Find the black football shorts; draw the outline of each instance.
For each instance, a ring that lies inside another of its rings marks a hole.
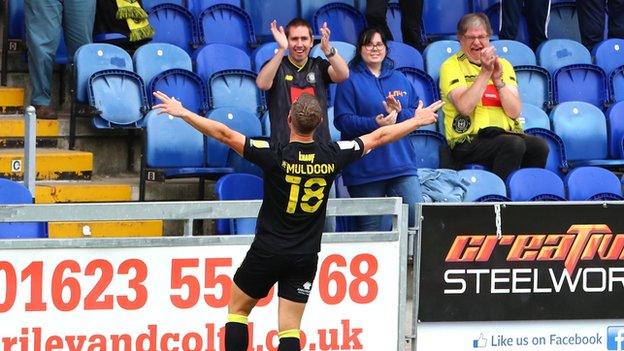
[[[278,282],[278,296],[291,301],[302,303],[307,303],[317,268],[318,254],[277,255],[251,247],[241,265],[237,270],[234,277],[234,283],[244,292],[252,298],[260,299],[266,296],[274,284]]]

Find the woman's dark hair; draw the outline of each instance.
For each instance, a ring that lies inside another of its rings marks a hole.
[[[349,67],[353,68],[357,66],[362,62],[362,58],[361,53],[364,46],[371,43],[372,39],[375,34],[379,34],[383,43],[386,48],[386,56],[384,61],[394,62],[388,57],[390,50],[387,44],[387,39],[383,31],[377,27],[371,27],[365,29],[361,32],[360,32],[356,46],[356,50],[353,59],[349,63]]]

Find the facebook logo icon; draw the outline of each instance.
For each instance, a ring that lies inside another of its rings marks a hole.
[[[607,350],[624,350],[624,326],[609,326],[607,329]]]

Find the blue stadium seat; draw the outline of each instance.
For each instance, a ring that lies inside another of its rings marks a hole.
[[[471,6],[471,0],[440,0],[438,1],[425,1],[423,6],[423,19],[425,31],[429,37],[437,38],[442,37],[455,36],[457,24],[463,15],[470,12]]]
[[[265,137],[270,137],[271,127],[269,112],[267,109],[262,115],[260,118],[261,123],[262,127],[262,135]],[[332,109],[332,113],[333,115],[333,111]]]
[[[568,101],[583,101],[594,105],[602,109],[606,107],[609,100],[609,96],[607,78],[603,69],[598,66],[589,64],[577,64],[561,67],[553,74],[553,99],[555,104]]]
[[[199,18],[199,16],[203,11],[211,6],[219,4],[229,4],[237,7],[241,7],[241,0],[186,0],[187,4],[186,3],[186,8],[192,13],[195,18]]]
[[[521,99],[524,103],[528,103],[546,109],[550,108],[552,97],[552,86],[550,73],[544,68],[537,66],[516,66],[514,69],[516,74],[516,78]]]
[[[473,0],[472,8],[472,12],[484,12],[491,6],[495,4],[501,2],[498,0]]]
[[[169,43],[184,49],[187,53],[191,54],[197,45],[198,39],[198,30],[193,15],[185,8],[179,5],[171,4],[162,4],[154,7],[150,10],[148,19],[155,32],[151,42]]]
[[[242,173],[233,173],[222,177],[215,183],[215,194],[218,200],[257,200],[263,198],[263,179],[255,175]],[[217,234],[255,234],[256,218],[235,218],[237,219],[217,220]]]
[[[211,167],[206,164],[206,153],[204,136],[198,131],[181,119],[172,117],[165,114],[159,115],[157,110],[151,110],[146,117],[146,127],[144,148],[140,176],[140,202],[145,199],[146,180],[162,180],[174,178],[199,177],[199,199],[203,199],[204,177],[215,179],[225,174],[232,173],[234,169],[227,167]]]
[[[21,40],[25,37],[24,32],[25,28],[24,17],[24,0],[9,0],[7,6],[9,23],[8,21],[8,29],[7,31],[9,39],[16,39]]]
[[[182,69],[169,69],[155,76],[151,82],[149,92],[160,91],[170,97],[174,97],[184,105],[187,109],[200,115],[204,115],[208,109],[207,96],[205,85],[200,77],[191,71]],[[159,103],[158,99],[150,93],[151,100],[151,106]]]
[[[402,32],[401,27],[401,14],[400,7],[398,3],[389,3],[386,14],[386,22],[391,33],[394,41],[403,42]]]
[[[210,110],[206,118],[220,122],[226,125],[230,128],[248,137],[262,137],[262,129],[260,120],[256,115],[248,111],[233,107],[223,107]],[[244,170],[248,173],[260,174],[258,170],[252,171],[256,166],[243,159],[231,149],[212,138],[206,138],[206,163],[211,166],[218,167],[228,167],[235,165],[234,170],[237,172]]]
[[[496,47],[496,52],[498,56],[506,59],[514,66],[527,65],[536,66],[536,58],[534,52],[525,44],[521,42],[512,40],[496,40],[491,42],[492,46]]]
[[[352,232],[356,230],[356,224],[354,216],[337,216],[336,219],[336,232]],[[342,176],[340,173],[336,178],[334,183],[336,188],[336,198],[350,198],[350,195],[348,191],[348,188],[344,185]]]
[[[550,130],[550,120],[548,116],[543,109],[537,106],[527,103],[523,103],[522,107],[521,116],[524,120],[524,129],[541,128]]]
[[[565,66],[575,64],[592,64],[591,53],[580,43],[569,39],[551,39],[542,43],[537,49],[536,54],[539,66],[543,67],[552,74],[558,69]]]
[[[247,13],[252,15],[251,19],[255,34],[261,42],[273,40],[273,36],[270,30],[270,24],[273,20],[277,21],[278,26],[282,26],[285,28],[289,21],[299,16],[298,7],[298,1],[268,0],[256,1],[258,0],[243,0],[243,7]]]
[[[314,14],[319,8],[328,4],[341,3],[349,5],[353,7],[360,5],[365,6],[365,1],[357,1],[357,5],[355,0],[300,0],[301,17],[312,23]],[[364,14],[366,12],[361,8],[360,13]],[[333,31],[332,27],[329,29]]]
[[[592,53],[595,59],[595,63],[602,68],[603,68],[608,76],[617,68],[624,65],[624,39],[612,38],[604,41],[594,46]]]
[[[278,47],[277,43],[273,41],[262,44],[253,51],[251,58],[255,73],[259,73],[264,64],[269,60],[277,53]],[[286,56],[288,51],[286,50],[283,56]]]
[[[133,59],[136,73],[140,75],[147,87],[149,87],[153,78],[162,72],[171,69],[182,69],[192,71],[192,62],[190,56],[182,49],[174,45],[163,43],[148,43],[138,48],[133,55]],[[146,93],[151,96],[151,90]]]
[[[424,70],[423,59],[419,51],[413,47],[404,43],[396,41],[388,41],[388,57],[394,61],[394,68],[397,69],[404,67],[406,67]]]
[[[356,49],[354,45],[347,42],[337,41],[330,41],[331,45],[336,48],[345,61],[348,63],[353,59],[355,55]],[[336,84],[330,83],[328,86],[328,105],[333,106],[335,96],[336,88]],[[313,57],[320,57],[326,60],[326,58],[320,47],[320,44],[316,44],[318,45],[313,46],[309,54]]]
[[[257,87],[255,83],[256,75],[252,71],[236,70],[225,70],[213,73],[208,85],[210,101],[209,99],[210,108],[215,109],[221,107],[236,107],[254,114],[259,118],[265,105],[264,94]]]
[[[493,34],[496,38],[498,36],[500,28],[500,20],[501,10],[499,2],[495,2],[488,7],[484,12],[488,17],[491,23]],[[525,17],[522,14],[518,25],[519,27],[515,38],[513,40],[529,45],[529,38],[527,22]]]
[[[610,157],[614,159],[624,159],[624,100],[611,106],[606,113],[608,129],[609,152]]]
[[[218,43],[231,45],[237,47],[250,54],[252,45],[255,45],[256,39],[250,16],[245,11],[238,7],[227,4],[218,4],[210,7],[202,12],[198,19],[199,23],[200,41],[204,44]]]
[[[608,170],[598,167],[580,167],[572,170],[565,178],[565,182],[568,192],[568,199],[574,201],[589,201],[612,200],[624,200],[622,193],[622,185],[617,176]]]
[[[318,8],[315,12],[313,16],[312,26],[316,35],[320,35],[320,29],[326,22],[331,31],[331,40],[348,42],[356,45],[359,34],[366,26],[366,21],[363,15],[351,5],[340,3],[331,3]]]
[[[624,101],[624,64],[614,70],[609,77],[609,85],[611,96],[611,101],[614,102]]]
[[[89,104],[99,112],[92,120],[94,126],[99,129],[116,128],[140,128],[142,125],[144,114],[148,109],[148,102],[145,87],[143,81],[139,75],[133,72],[122,70],[103,70],[95,73],[90,77],[88,86],[89,100]]]
[[[334,107],[332,106],[328,106],[327,114],[328,124],[332,141],[337,141],[341,140],[341,134],[339,130],[335,127],[334,122]],[[270,131],[270,124],[268,130]]]
[[[409,134],[409,139],[413,146],[416,154],[416,158],[415,165],[419,168],[431,168],[433,169],[440,168],[440,152],[442,147],[447,147],[446,139],[443,135],[435,131],[425,130],[421,128]]]
[[[0,223],[0,239],[31,238],[48,238],[47,227],[47,223],[43,222],[8,222]],[[0,205],[17,204],[33,204],[33,196],[27,188],[20,184],[11,180],[0,178]]]
[[[204,46],[195,53],[194,57],[196,64],[196,71],[198,74],[205,82],[209,82],[211,76],[217,71],[236,69],[251,71],[251,62],[247,53],[239,48],[225,44],[214,44],[209,44]]]
[[[539,128],[531,128],[525,130],[525,134],[529,135],[538,136],[545,140],[547,143],[549,148],[549,152],[545,168],[557,174],[561,177],[563,177],[569,168],[565,149],[565,145],[562,139],[556,134],[549,129]]]
[[[439,91],[433,79],[425,72],[419,69],[405,67],[400,69],[400,70],[410,82],[414,88],[418,97],[418,99],[423,101],[424,106],[427,106],[440,99]],[[425,126],[420,128],[420,129],[436,131],[436,124]]]
[[[468,186],[462,202],[480,202],[503,201],[508,201],[506,187],[504,181],[495,174],[488,171],[475,169],[466,169],[458,171],[459,176],[467,181]]]
[[[431,43],[424,50],[425,71],[432,77],[435,82],[438,82],[440,67],[445,60],[456,53],[460,50],[460,45],[458,41],[452,40],[442,40]]]
[[[506,180],[509,193],[509,198],[513,201],[565,201],[565,189],[564,184],[560,176],[546,169],[540,168],[522,168],[511,173]]]
[[[142,7],[145,11],[149,13],[150,10],[154,7],[158,5],[165,4],[173,4],[179,6],[184,6],[184,4],[185,0],[142,0],[141,3]]]
[[[551,118],[554,132],[561,137],[564,142],[567,156],[568,163],[573,167],[588,165],[595,166],[618,166],[624,164],[623,160],[608,160],[608,150],[606,118],[600,109],[590,104],[583,102],[564,102],[555,107],[551,113]]]
[[[575,1],[569,1],[564,2],[552,3],[550,8],[547,31],[549,39],[569,39],[580,43],[581,39],[577,11]]]

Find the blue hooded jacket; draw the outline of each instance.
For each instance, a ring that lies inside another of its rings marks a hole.
[[[341,133],[341,140],[350,140],[369,133],[380,127],[374,119],[379,114],[387,115],[383,103],[387,95],[392,94],[401,102],[402,109],[397,118],[397,123],[413,117],[416,108],[419,100],[413,87],[401,72],[393,69],[392,61],[387,59],[383,62],[380,77],[375,77],[366,66],[363,61],[351,69],[349,79],[341,83],[337,87],[334,108],[334,124]],[[408,175],[417,176],[416,157],[415,150],[408,137],[404,137],[398,141],[376,148],[364,157],[348,166],[342,171],[344,184],[348,186],[364,184]]]

